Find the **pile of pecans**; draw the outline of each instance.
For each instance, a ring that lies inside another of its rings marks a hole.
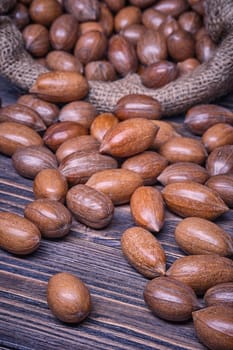
[[[102,1],[94,0],[20,0],[10,14],[10,16],[22,33],[26,49],[42,64],[51,70],[68,71],[75,71],[84,75],[89,80],[112,81],[133,72],[139,73],[144,86],[151,88],[157,88],[196,68],[200,63],[208,61],[214,53],[216,47],[205,29],[203,22],[204,8],[202,0],[129,0],[106,0]]]
[[[18,256],[30,254],[39,247],[41,237],[48,238],[64,237],[71,230],[72,218],[94,229],[104,228],[112,221],[115,206],[129,203],[135,226],[123,232],[121,240],[122,251],[129,262],[138,272],[150,279],[144,290],[145,302],[155,315],[169,321],[182,322],[193,318],[197,336],[210,349],[232,350],[233,338],[233,263],[233,237],[212,221],[233,207],[233,112],[217,105],[198,105],[187,111],[184,124],[191,137],[181,135],[170,122],[157,120],[162,117],[159,103],[150,97],[141,95],[128,95],[119,100],[113,113],[98,113],[93,105],[83,99],[88,93],[88,79],[95,79],[87,74],[87,66],[105,57],[101,51],[97,36],[107,44],[107,35],[112,37],[108,42],[108,57],[103,66],[99,63],[88,72],[105,71],[109,66],[115,77],[129,73],[118,70],[117,63],[121,62],[121,67],[130,67],[124,55],[126,44],[135,50],[135,46],[126,35],[128,29],[137,28],[137,58],[145,67],[140,67],[141,75],[151,83],[158,74],[154,68],[158,62],[143,61],[138,52],[143,53],[142,57],[156,57],[148,48],[161,48],[161,28],[170,28],[169,23],[178,25],[194,23],[195,33],[205,30],[189,17],[201,18],[196,12],[188,11],[188,2],[163,0],[157,1],[131,1],[127,7],[124,1],[63,1],[67,14],[62,14],[62,5],[55,1],[32,0],[28,11],[22,0],[15,8],[25,12],[36,23],[27,25],[23,31],[27,48],[41,46],[27,44],[29,26],[42,26],[50,39],[50,44],[55,50],[38,55],[32,52],[36,56],[46,56],[46,64],[51,69],[48,57],[60,50],[66,50],[62,66],[40,76],[31,90],[31,94],[21,96],[16,103],[0,108],[0,153],[12,157],[13,166],[20,175],[32,179],[35,199],[24,208],[24,218],[13,213],[0,212],[0,247]],[[64,272],[53,276],[48,283],[47,298],[49,307],[60,320],[70,323],[80,322],[89,314],[91,307],[91,297],[88,289],[82,281],[73,275]],[[188,255],[178,259],[166,270],[166,253],[155,235],[162,229],[164,224],[165,208],[184,218],[175,229],[175,238],[178,246]],[[56,23],[62,18],[58,28],[64,24],[65,42],[68,46],[56,47]],[[149,27],[151,12],[158,23],[158,15],[163,19],[160,30]],[[70,55],[78,65],[68,71],[61,69]],[[48,16],[37,14],[38,3],[43,4]],[[166,61],[166,76],[172,64],[172,71],[177,70],[179,65]],[[75,31],[75,22],[80,32],[71,45],[70,41]],[[186,26],[174,31],[183,34],[190,36]],[[37,28],[30,43],[35,44],[35,37],[43,35]],[[110,24],[111,17],[112,30],[106,33],[106,18]],[[205,307],[198,301],[197,296],[204,297]],[[201,6],[201,1],[188,1],[196,6]],[[152,31],[158,42],[150,41]],[[56,65],[60,58],[52,58],[51,62]],[[83,61],[82,52],[87,56],[89,61]],[[92,55],[92,49],[101,56]],[[168,56],[159,57],[159,63]],[[101,80],[110,75],[103,73]],[[171,32],[166,43],[173,38]],[[86,77],[82,76],[83,64]],[[172,46],[179,41],[171,40]],[[71,50],[75,51],[75,57],[70,54]],[[119,48],[122,55],[118,60]],[[119,34],[113,35],[113,28]],[[184,50],[174,50],[182,54]]]

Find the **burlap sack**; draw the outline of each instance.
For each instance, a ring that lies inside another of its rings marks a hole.
[[[136,74],[130,75],[123,79],[110,83],[90,81],[90,92],[88,98],[97,108],[100,111],[113,111],[116,103],[119,98],[130,93],[136,93],[145,94],[153,97],[160,101],[164,115],[171,115],[179,113],[198,103],[204,103],[212,101],[219,97],[233,90],[233,0],[205,0],[206,12],[206,22],[207,28],[213,40],[219,45],[213,58],[207,63],[203,64],[190,74],[180,78],[162,88],[156,90],[146,88],[141,84],[140,77]],[[21,34],[6,16],[0,16],[0,73],[11,80],[15,84],[26,90],[30,88],[40,73],[47,71],[44,67],[34,62],[30,55],[24,49],[23,42]],[[14,4],[16,0],[0,0],[0,13],[6,13]]]

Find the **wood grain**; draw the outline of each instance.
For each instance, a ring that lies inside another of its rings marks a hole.
[[[130,214],[129,207],[127,205],[116,208],[113,220],[109,227],[103,230],[92,230],[74,220],[71,232],[64,239],[48,240],[43,239],[40,248],[33,254],[25,258],[19,258],[0,249],[0,349],[37,350],[53,350],[124,349],[128,350],[147,349],[158,349],[191,350],[206,349],[198,341],[195,335],[192,322],[177,324],[166,322],[154,316],[145,305],[142,295],[147,280],[136,272],[125,260],[120,248],[120,238],[123,231],[134,224]],[[56,272],[67,271],[75,274],[85,282],[91,291],[93,307],[90,316],[79,325],[72,326],[63,324],[54,317],[48,308],[46,300],[46,288],[48,279]],[[15,172],[10,158],[0,155],[0,211],[10,211],[23,215],[23,209],[25,205],[33,200],[32,181],[21,177]],[[161,232],[156,235],[167,253],[167,268],[176,258],[184,255],[177,246],[174,239],[174,228],[181,219],[167,211],[165,225]],[[0,78],[0,95],[5,105],[15,101],[20,92],[4,80]],[[233,210],[220,217],[217,221],[225,230],[233,235]],[[180,121],[180,117],[173,121]]]

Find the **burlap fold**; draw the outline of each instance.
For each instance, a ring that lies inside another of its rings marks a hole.
[[[123,79],[111,83],[90,81],[90,92],[88,98],[95,105],[99,111],[113,111],[117,101],[121,97],[130,93],[134,93],[145,94],[153,97],[160,101],[164,115],[171,115],[179,113],[198,103],[204,103],[212,101],[219,97],[233,90],[233,0],[205,0],[206,14],[205,20],[207,28],[213,40],[219,44],[214,57],[207,63],[203,64],[197,68],[190,74],[180,78],[162,88],[156,90],[146,88],[141,84],[140,77],[136,74],[130,75]],[[8,78],[15,84],[23,89],[28,90],[33,84],[38,76],[47,70],[42,66],[35,62],[29,54],[25,51],[21,34],[17,28],[13,25],[8,17],[4,16],[0,16],[0,74]],[[0,0],[0,14],[6,13],[14,4],[16,0]]]

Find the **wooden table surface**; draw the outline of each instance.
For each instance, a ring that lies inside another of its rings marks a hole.
[[[43,239],[38,250],[28,257],[19,258],[0,249],[0,349],[47,350],[128,349],[156,349],[160,350],[171,349],[182,350],[187,349],[191,350],[206,349],[196,338],[192,322],[178,324],[164,321],[152,315],[143,300],[143,290],[147,280],[133,269],[125,260],[120,249],[120,238],[123,231],[134,224],[130,214],[129,206],[116,207],[113,221],[110,226],[103,230],[92,230],[73,220],[72,230],[66,238],[59,240],[49,240]],[[80,277],[90,289],[92,300],[92,310],[89,317],[79,325],[67,325],[60,322],[51,314],[46,302],[46,288],[48,279],[54,274],[63,271],[70,272]],[[33,200],[32,181],[21,177],[17,174],[12,166],[10,158],[0,155],[0,211],[9,211],[22,215],[24,206]],[[162,230],[157,236],[166,252],[168,268],[175,259],[184,255],[177,246],[174,239],[174,228],[181,219],[167,211],[165,224]],[[0,78],[0,94],[4,105],[14,102],[20,92],[4,80]],[[233,210],[216,220],[222,227],[233,234]],[[225,105],[233,109],[231,97],[220,101]]]

